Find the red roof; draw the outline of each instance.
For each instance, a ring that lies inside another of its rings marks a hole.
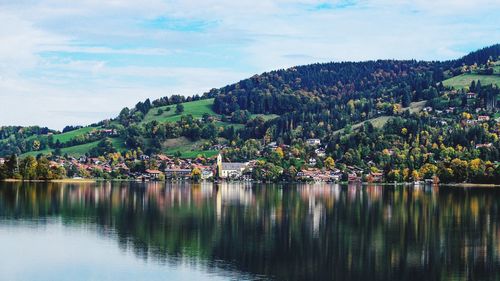
[[[159,174],[162,173],[158,170],[152,170],[148,169],[147,168],[146,173],[151,174]]]

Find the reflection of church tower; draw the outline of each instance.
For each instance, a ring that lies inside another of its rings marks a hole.
[[[222,176],[222,156],[220,152],[217,157],[217,177],[221,178],[220,177]]]

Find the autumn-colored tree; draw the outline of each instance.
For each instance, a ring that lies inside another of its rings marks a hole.
[[[335,167],[335,162],[333,158],[329,156],[330,157],[327,157],[324,161],[324,167],[329,170],[333,170]]]
[[[191,179],[195,182],[199,182],[201,179],[201,170],[198,168],[196,167],[192,169],[191,174]]]

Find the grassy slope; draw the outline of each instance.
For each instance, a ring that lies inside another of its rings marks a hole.
[[[180,152],[182,158],[193,158],[200,154],[206,157],[210,157],[217,154],[217,151],[213,150],[201,150],[201,145],[204,141],[202,140],[194,142],[184,137],[178,137],[180,138],[170,139],[166,140],[163,144],[163,152],[167,155],[173,155],[177,152]]]
[[[392,116],[382,116],[374,118],[361,122],[357,123],[352,125],[352,129],[353,131],[358,129],[362,126],[363,126],[365,122],[371,122],[374,127],[377,128],[382,128],[390,119],[395,118]],[[339,129],[341,130],[334,131],[333,134],[339,134],[339,133],[343,134],[344,130],[345,129]]]
[[[352,130],[356,130],[363,126],[365,122],[371,122],[374,127],[377,128],[381,128],[390,120],[394,118],[394,116],[380,116],[375,118],[374,118],[358,123],[352,125]],[[412,113],[418,113],[424,108],[427,101],[423,100],[425,101],[413,102],[411,103],[409,107],[402,109],[404,110],[408,110]],[[337,134],[345,132],[344,131],[344,129],[339,129],[341,130],[334,131],[333,134]]]
[[[93,142],[80,145],[64,148],[61,149],[62,154],[67,154],[71,156],[75,156],[75,157],[83,155],[89,151],[93,148],[96,147],[99,142],[100,141],[97,141]],[[116,150],[121,151],[125,149],[124,141],[119,138],[112,138],[113,146],[114,146]],[[46,155],[53,152],[53,150],[51,149],[44,149],[46,150],[37,151],[33,151],[26,153],[22,154],[21,157],[24,157],[29,155],[34,156],[36,156],[40,154]]]
[[[68,141],[79,135],[84,135],[92,131],[93,130],[99,129],[101,127],[92,127],[88,126],[90,127],[86,127],[72,131],[60,134],[53,135],[53,139],[55,143],[58,139],[61,143],[69,142]]]
[[[500,86],[500,75],[489,75],[467,74],[463,74],[448,79],[444,81],[443,80],[443,85],[446,86],[450,86],[455,88],[460,89],[470,86],[471,82],[480,80],[481,81],[481,85],[495,84],[499,86]]]
[[[180,120],[181,115],[185,115],[190,114],[195,118],[199,118],[203,116],[203,114],[207,113],[210,115],[217,115],[212,109],[214,99],[205,99],[196,101],[183,103],[184,107],[184,112],[181,114],[175,114],[176,105],[172,105],[159,107],[151,109],[146,115],[142,123],[147,123],[155,120],[161,123],[166,122],[174,122]],[[157,115],[158,109],[162,109],[164,111],[162,115]],[[170,111],[166,111],[167,107],[170,107]]]
[[[252,114],[251,117],[251,119],[255,118],[260,116],[261,118],[262,116],[265,121],[266,121],[277,118],[280,116],[276,114],[267,114],[269,115],[263,114]]]
[[[211,99],[200,100],[196,101],[183,103],[184,107],[184,112],[181,114],[175,114],[176,105],[172,105],[153,108],[148,112],[142,122],[143,123],[147,123],[155,120],[161,123],[166,122],[174,122],[179,121],[182,115],[191,114],[195,118],[200,118],[206,113],[212,116],[221,116],[213,111],[212,107],[215,99]],[[252,114],[250,118],[255,118],[259,116],[263,117],[265,121],[279,117],[279,115],[273,114],[266,115],[264,114]],[[222,122],[218,122],[221,126],[238,125],[238,124]],[[161,109],[164,111],[161,115],[158,115],[158,110]],[[170,111],[166,111],[167,107],[171,107]]]

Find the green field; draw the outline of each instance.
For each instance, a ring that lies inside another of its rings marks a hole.
[[[167,122],[174,122],[179,121],[182,115],[186,115],[191,114],[195,118],[200,118],[206,113],[212,116],[221,116],[212,110],[212,106],[213,108],[214,98],[210,99],[207,99],[190,102],[182,103],[184,107],[184,112],[181,114],[175,114],[176,105],[172,105],[153,108],[147,113],[142,122],[143,123],[147,123],[155,120],[160,123]],[[273,114],[252,114],[250,118],[255,118],[259,116],[263,117],[267,121],[279,117],[279,115]],[[230,123],[224,122],[218,122],[218,125],[224,126],[235,125],[238,127],[237,124]],[[164,110],[162,114],[158,116],[158,109]],[[165,110],[170,107],[170,112]]]
[[[356,130],[357,130],[362,126],[363,126],[365,122],[369,122],[372,123],[373,127],[381,129],[379,128],[381,128],[390,120],[394,118],[393,116],[382,116],[374,118],[365,121],[354,124],[351,127],[353,131]],[[334,131],[333,134],[342,134],[344,133],[344,129],[339,129],[341,130]]]
[[[89,152],[92,148],[96,147],[99,141],[88,143],[65,148],[61,148],[61,153],[76,157],[83,155]],[[124,141],[119,138],[111,138],[113,145],[116,150],[121,151],[125,149]],[[34,156],[41,154],[46,155],[54,151],[51,149],[44,149],[46,150],[34,151],[28,152],[21,155],[22,158],[29,155]]]
[[[276,114],[252,114],[251,117],[251,119],[259,117],[261,117],[266,121],[277,118],[280,116]]]
[[[494,68],[494,73],[496,74],[500,74],[500,65],[496,65],[492,68]]]
[[[187,138],[183,137],[178,137],[180,138],[170,139],[166,140],[162,145],[162,152],[167,155],[172,156],[179,152],[181,153],[181,158],[194,158],[200,154],[206,157],[211,157],[217,154],[219,152],[215,150],[202,150],[202,145],[205,140],[192,141]]]
[[[155,120],[161,123],[166,122],[174,122],[179,121],[182,115],[190,114],[195,118],[200,118],[206,113],[210,115],[217,115],[212,109],[214,99],[205,99],[196,101],[183,103],[184,108],[184,112],[181,114],[176,114],[176,105],[172,105],[153,108],[147,113],[142,122],[143,123],[147,123]],[[159,109],[162,109],[164,112],[160,115],[157,114]],[[165,111],[169,107],[171,111]]]
[[[462,74],[443,81],[443,85],[448,87],[449,86],[458,89],[469,87],[472,81],[476,81],[480,80],[482,85],[497,84],[495,85],[500,86],[500,75],[488,75],[468,74]]]
[[[92,127],[88,126],[90,127],[86,127],[72,131],[64,133],[58,134],[53,135],[53,139],[55,143],[58,140],[62,143],[68,142],[69,141],[77,136],[82,135],[84,135],[94,130],[100,129],[102,127]]]

